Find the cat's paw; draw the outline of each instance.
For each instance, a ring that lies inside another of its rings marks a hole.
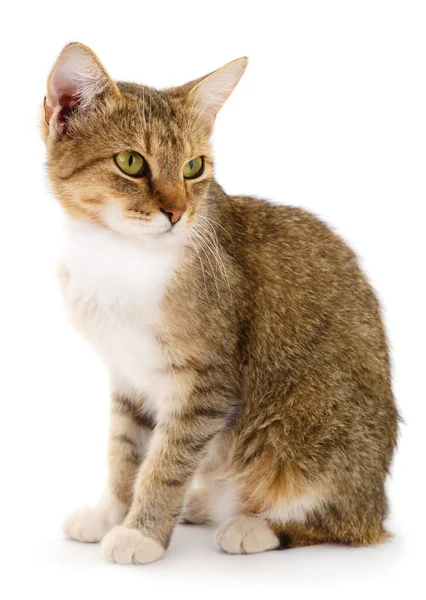
[[[117,526],[110,531],[104,538],[101,545],[103,555],[107,560],[121,564],[147,564],[155,561],[163,556],[165,549],[154,539],[144,536],[140,531],[122,526]]]
[[[181,523],[192,524],[201,524],[206,523],[209,519],[208,493],[206,489],[202,488],[193,488],[188,491],[186,495],[180,520]]]
[[[266,521],[260,518],[254,517],[249,517],[240,515],[225,522],[218,530],[216,534],[216,544],[223,550],[228,553],[234,554],[257,553],[277,548],[279,545],[279,540]]]
[[[71,513],[64,522],[64,533],[70,539],[82,542],[93,543],[99,542],[110,529],[116,525],[121,524],[127,511],[126,506],[115,498],[107,489],[96,507],[83,506]]]
[[[90,543],[95,543],[100,541],[111,527],[106,517],[105,513],[97,508],[93,508],[88,506],[83,506],[70,514],[64,522],[64,532],[67,537],[73,540]]]

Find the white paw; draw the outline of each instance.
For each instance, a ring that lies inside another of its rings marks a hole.
[[[99,542],[110,528],[106,515],[97,508],[92,508],[88,506],[84,506],[71,513],[64,522],[64,532],[70,539],[82,542]]]
[[[274,549],[279,546],[279,541],[277,537],[271,529],[266,521],[256,517],[237,516],[225,522],[218,530],[216,534],[216,542],[219,547],[226,552],[234,554],[251,553],[256,553]]]
[[[107,490],[96,507],[83,506],[70,514],[65,521],[64,526],[64,532],[70,539],[82,542],[99,542],[112,527],[121,523],[126,513],[126,507],[120,502]]]
[[[105,558],[110,561],[122,564],[146,564],[157,560],[162,557],[165,551],[163,547],[154,539],[144,536],[140,531],[122,526],[117,526],[108,533],[104,538],[101,545],[102,552]]]

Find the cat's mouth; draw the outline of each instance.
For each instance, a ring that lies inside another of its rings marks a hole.
[[[163,237],[168,236],[172,233],[173,229],[171,226],[159,229],[160,228],[153,228],[151,231],[149,228],[145,229],[139,228],[136,223],[136,227],[132,228],[133,227],[120,228],[114,230],[126,237],[132,237],[136,239],[150,239]]]
[[[157,236],[161,236],[170,234],[173,232],[173,228],[174,227],[170,226],[164,229],[164,230],[157,233],[153,232],[152,235]],[[148,234],[149,236],[149,231]]]

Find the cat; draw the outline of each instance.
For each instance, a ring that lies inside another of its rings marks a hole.
[[[77,510],[64,523],[67,537],[84,542],[100,542],[104,557],[119,563],[147,564],[163,556],[177,523],[218,522],[216,537],[219,548],[233,555],[325,543],[361,546],[382,542],[390,537],[383,524],[388,511],[384,485],[396,443],[398,414],[392,392],[388,348],[377,299],[348,246],[319,219],[301,209],[247,197],[228,196],[215,180],[210,139],[216,115],[243,75],[248,59],[240,58],[210,74],[178,87],[160,91],[140,85],[113,81],[91,48],[77,42],[65,46],[48,76],[41,126],[47,149],[47,171],[52,190],[65,211],[64,250],[57,269],[70,322],[92,343],[108,369],[111,385],[111,412],[108,485],[98,505]]]

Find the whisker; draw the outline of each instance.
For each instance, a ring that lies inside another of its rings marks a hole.
[[[204,223],[197,223],[195,228],[197,231],[197,226],[202,228],[204,232],[208,235],[214,246],[216,257],[217,262],[227,283],[231,296],[232,296],[231,288],[227,270],[226,269],[222,256],[220,255],[219,244],[216,232],[212,224],[207,221]]]
[[[210,249],[212,253],[216,254],[216,259],[220,267],[222,264],[221,259],[219,255],[219,248],[218,244],[217,237],[210,232],[203,224],[199,223],[193,228],[199,233],[203,233],[209,237],[204,240]],[[201,228],[201,231],[198,229]]]
[[[145,89],[143,86],[142,90],[143,102],[143,115],[144,125],[146,129],[145,107]]]
[[[227,236],[228,236],[232,243],[234,247],[234,252],[235,250],[235,243],[233,238],[229,232],[218,222],[210,217],[203,215],[197,215],[197,219],[201,219],[210,223],[210,224],[213,223],[222,229]]]
[[[210,259],[208,250],[209,248],[206,249],[205,245],[206,241],[203,237],[201,233],[202,232],[197,231],[196,232],[194,227],[192,230],[192,234],[196,236],[200,241],[200,248],[204,253],[205,254],[210,266],[211,271],[215,282],[215,284],[217,291],[218,298],[220,298],[220,291],[218,282],[217,278],[217,274],[214,269],[212,263]],[[210,252],[213,256],[214,258],[214,254],[213,254],[210,249]]]
[[[201,268],[203,277],[206,294],[208,297],[208,292],[206,279],[205,272],[201,257],[196,245],[195,240],[192,240],[191,236],[189,236],[188,239],[190,245],[196,252],[197,253]]]

